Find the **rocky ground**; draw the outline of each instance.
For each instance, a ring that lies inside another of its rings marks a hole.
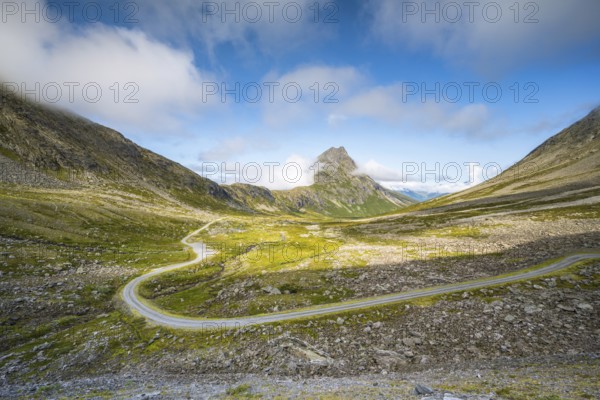
[[[265,312],[272,312],[312,305],[311,292],[324,297],[321,303],[343,301],[381,295],[499,275],[528,267],[575,250],[600,247],[600,221],[595,219],[562,219],[554,221],[537,221],[530,218],[518,218],[511,215],[492,219],[475,221],[467,225],[457,225],[472,232],[472,237],[453,234],[454,224],[415,236],[402,232],[380,235],[383,242],[393,239],[398,245],[373,244],[346,239],[347,244],[343,245],[336,254],[336,261],[333,269],[303,276],[301,265],[289,268],[287,272],[297,277],[296,282],[274,286],[269,275],[259,276],[230,281],[216,281],[211,287],[216,295],[202,303],[195,304],[190,307],[190,315],[217,317],[222,316],[233,317]],[[166,287],[155,299],[165,296],[177,297],[177,287]],[[366,266],[354,268],[357,258],[366,260]],[[342,231],[335,229],[325,234],[343,237]],[[310,294],[300,297],[289,290]]]
[[[430,302],[386,307],[379,310],[280,326],[271,330],[262,328],[271,337],[267,343],[253,340],[253,334],[261,334],[260,327],[221,333],[222,341],[233,335],[241,352],[224,354],[217,350],[212,354],[208,353],[211,361],[203,360],[203,355],[189,366],[200,373],[235,371],[299,374],[305,376],[324,374],[339,376],[355,373],[388,373],[392,371],[410,371],[417,365],[431,365],[469,360],[491,360],[501,357],[525,357],[529,355],[586,354],[599,352],[600,334],[600,294],[595,287],[600,271],[600,262],[583,268],[576,274],[542,279],[537,281],[440,297]],[[160,360],[161,366],[179,368],[177,361]]]
[[[132,317],[120,307],[114,291],[136,271],[109,263],[80,260],[56,264],[49,260],[4,270],[0,280],[2,316],[2,353],[0,357],[0,398],[55,398],[77,396],[84,398],[237,398],[247,396],[270,398],[336,398],[525,399],[599,399],[600,311],[600,262],[589,262],[559,274],[525,282],[433,298],[311,320],[225,331],[187,332],[154,327]],[[513,271],[576,249],[600,247],[597,220],[534,221],[507,217],[499,223],[482,222],[478,237],[452,237],[436,234],[435,239],[447,244],[477,244],[491,250],[505,249],[502,258],[492,254],[444,259],[444,264],[423,260],[405,260],[392,265],[383,265],[384,259],[363,267],[360,274],[348,275],[340,267],[324,273],[331,288],[350,287],[355,296],[386,293]],[[5,246],[24,245],[5,239]],[[426,389],[416,395],[417,383]]]
[[[0,387],[0,397],[5,398],[28,398],[135,399],[173,399],[231,399],[244,398],[285,399],[348,399],[464,400],[539,399],[598,399],[598,384],[597,377],[600,372],[600,361],[596,358],[570,356],[568,357],[538,358],[515,361],[503,361],[491,364],[474,363],[449,366],[439,366],[431,370],[385,375],[366,375],[344,378],[318,377],[314,378],[272,377],[239,374],[190,376],[157,374],[133,374],[107,375],[98,377],[57,382],[46,382]]]
[[[393,398],[393,392],[409,396],[411,384],[405,383],[397,387],[390,380],[413,376],[412,382],[423,382],[438,389],[433,398],[443,398],[446,391],[457,398],[543,398],[518,396],[524,389],[495,378],[472,382],[426,379],[438,373],[438,378],[458,370],[472,370],[474,366],[490,372],[498,370],[498,365],[530,364],[539,369],[539,377],[526,376],[536,382],[526,387],[534,393],[558,393],[555,398],[597,398],[600,394],[597,383],[600,330],[598,323],[600,315],[600,262],[587,264],[567,274],[502,287],[439,297],[431,301],[392,306],[343,316],[269,327],[253,327],[214,333],[212,344],[204,347],[188,346],[194,335],[159,329],[150,341],[142,345],[143,358],[132,358],[125,366],[102,356],[105,331],[88,338],[88,346],[77,348],[52,361],[37,384],[19,385],[19,374],[32,369],[53,345],[51,341],[32,349],[35,356],[6,354],[0,369],[5,395],[78,391],[80,387],[122,390],[124,399],[144,392],[150,381],[155,387],[146,394],[178,398],[185,390],[193,398],[209,398],[243,386],[239,390],[269,394],[288,391],[300,397],[327,388],[326,383],[308,389],[303,380],[337,383],[342,397],[346,377],[367,375],[378,378],[366,378],[370,385],[355,384],[356,393],[365,392],[365,398]],[[558,360],[575,360],[592,365],[575,374],[569,368],[578,366],[565,361],[562,369],[566,381],[558,385],[540,378],[551,374],[550,369],[556,368]],[[89,369],[92,362],[94,374],[102,385],[76,379],[78,368]],[[184,380],[200,376],[200,386],[192,386],[167,377],[179,377]],[[73,382],[71,386],[63,384],[56,387],[43,382]],[[116,368],[120,373],[118,378],[105,378]],[[516,373],[508,380],[519,381],[523,377]],[[279,378],[289,383],[272,386]],[[240,374],[250,374],[256,378],[238,378]],[[162,344],[161,351],[151,351],[153,346]],[[237,384],[227,383],[230,379],[244,381]],[[371,386],[383,381],[381,388]],[[59,365],[68,365],[67,369],[60,370]],[[211,375],[215,381],[204,382]]]

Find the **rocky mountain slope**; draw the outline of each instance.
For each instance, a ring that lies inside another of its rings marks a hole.
[[[315,184],[307,188],[273,192],[264,188],[241,184],[223,187],[168,159],[139,146],[115,131],[70,113],[31,103],[7,91],[0,91],[0,181],[19,185],[64,188],[82,186],[144,194],[148,197],[158,197],[205,209],[284,213],[314,212],[334,216],[367,216],[389,212],[414,203],[413,199],[385,189],[367,176],[354,175],[356,165],[343,148],[330,150],[319,157],[321,170],[317,174]]]
[[[600,188],[600,106],[584,118],[546,141],[523,159],[496,177],[482,184],[468,190],[445,197],[431,203],[432,205],[474,201],[478,202],[521,201],[529,199],[535,199],[540,200],[561,194],[573,192],[587,192],[593,194]]]
[[[329,149],[318,157],[314,184],[308,187],[302,187],[287,191],[271,191],[246,185],[233,185],[226,188],[230,195],[247,205],[257,210],[280,210],[288,212],[312,212],[337,217],[364,217],[391,212],[416,203],[417,201],[404,195],[384,188],[367,175],[356,174],[357,166],[344,147]]]
[[[180,165],[133,143],[118,132],[75,115],[28,102],[7,91],[0,91],[0,161],[3,166],[3,181],[27,185],[44,184],[54,186],[72,186],[89,185],[107,188],[119,188],[129,191],[139,191],[177,200],[193,205],[214,208],[222,208],[236,205],[228,194],[217,184],[200,176]]]

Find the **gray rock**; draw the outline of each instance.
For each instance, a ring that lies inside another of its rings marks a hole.
[[[34,347],[33,352],[37,352],[45,350],[51,347],[51,345],[47,342],[44,343]]]
[[[296,373],[298,370],[298,365],[293,361],[289,361],[287,364],[287,368],[289,372],[291,372]]]
[[[516,320],[516,317],[512,315],[508,314],[510,315],[507,315],[504,319],[505,322],[512,322]]]
[[[425,386],[426,385],[417,384],[414,389],[415,394],[420,395],[429,395],[434,393],[434,390],[429,387]]]
[[[273,295],[281,295],[281,291],[277,288],[271,287],[273,286],[269,286],[262,288],[262,291],[268,294]]]
[[[537,306],[532,305],[530,306],[526,306],[524,309],[525,313],[528,314],[534,314],[539,312],[543,310],[541,308]]]
[[[443,400],[462,400],[462,399],[455,397],[452,395],[448,394],[444,394]]]
[[[376,354],[375,359],[376,364],[383,368],[392,369],[399,365],[402,365],[406,364],[406,360],[397,353],[393,351],[381,350],[377,350]]]
[[[142,399],[155,399],[160,397],[161,393],[162,392],[158,391],[156,392],[148,393],[144,393],[137,396],[137,398]]]
[[[558,304],[557,307],[558,308],[561,310],[570,312],[574,312],[577,310],[573,307],[561,304]]]

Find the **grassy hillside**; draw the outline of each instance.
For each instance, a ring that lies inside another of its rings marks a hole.
[[[586,117],[549,139],[520,161],[500,175],[486,182],[471,189],[428,202],[422,206],[427,207],[459,203],[470,204],[470,201],[481,203],[513,202],[530,199],[538,199],[567,192],[588,191],[600,186],[600,107],[594,110]]]
[[[41,183],[40,176],[45,178],[42,183],[46,186],[94,187],[103,190],[118,189],[133,193],[142,193],[150,197],[158,197],[186,203],[193,206],[223,210],[240,207],[219,185],[159,155],[138,146],[115,131],[69,113],[31,103],[5,91],[0,91],[0,161],[4,170],[12,170],[12,178],[7,177],[5,172],[0,180],[31,186]]]
[[[414,203],[412,199],[381,187],[369,177],[355,175],[356,165],[343,148],[331,149],[319,157],[321,168],[313,186],[289,191],[277,191],[241,184],[224,187],[202,177],[180,165],[135,144],[116,131],[63,111],[45,107],[26,101],[4,90],[0,95],[0,181],[19,185],[67,188],[87,187],[103,191],[118,191],[138,194],[151,199],[156,197],[198,208],[231,213],[246,212],[273,214],[322,214],[334,217],[366,217],[391,212]]]

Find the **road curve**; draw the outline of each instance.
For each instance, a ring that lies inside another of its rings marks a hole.
[[[182,239],[182,243],[192,248],[196,254],[196,258],[190,261],[159,268],[134,279],[125,286],[122,292],[123,299],[130,308],[142,316],[156,324],[173,328],[186,329],[225,329],[238,328],[244,326],[257,325],[325,315],[372,307],[448,293],[479,289],[499,284],[503,284],[535,278],[564,269],[580,261],[591,259],[600,259],[600,253],[586,254],[579,254],[568,256],[559,261],[538,269],[516,273],[512,275],[495,277],[474,281],[453,284],[370,298],[362,300],[327,305],[292,311],[248,317],[242,317],[227,319],[207,319],[193,318],[171,315],[149,305],[138,297],[138,287],[143,281],[160,274],[197,263],[212,253],[206,247],[203,243],[188,243],[189,238],[206,229],[220,219],[210,223]]]

